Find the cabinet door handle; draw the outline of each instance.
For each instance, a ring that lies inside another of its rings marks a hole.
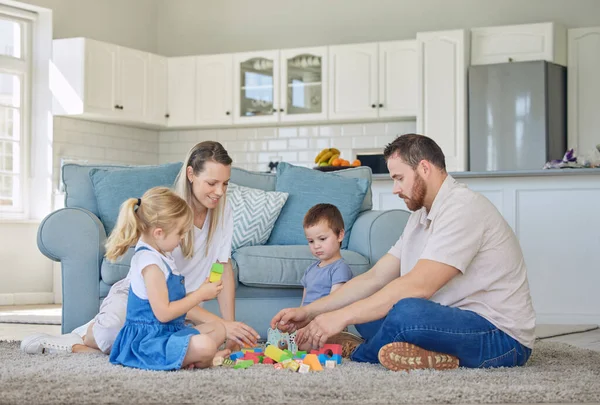
[[[226,115],[230,115],[231,114],[229,110],[228,112],[227,110]]]
[[[114,106],[114,109],[119,109],[119,105],[118,104]]]
[[[274,107],[272,110],[273,113],[276,113],[277,111],[276,107],[275,109]]]
[[[380,103],[379,106],[379,108],[382,108],[384,105]]]
[[[377,105],[376,104],[372,104],[372,108],[377,108]]]
[[[281,107],[279,111],[281,112],[284,112],[284,109],[282,108]]]
[[[169,112],[168,114],[167,112],[165,115],[165,118],[169,118],[170,116]]]

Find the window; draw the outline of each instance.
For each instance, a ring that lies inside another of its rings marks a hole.
[[[10,13],[10,9],[0,8],[0,213],[4,215],[10,213],[25,215],[27,208],[25,203],[28,185],[27,183],[28,173],[27,167],[30,138],[29,134],[31,110],[30,100],[31,82],[31,21],[21,16]]]

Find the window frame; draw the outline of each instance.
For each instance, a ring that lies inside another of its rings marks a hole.
[[[0,205],[0,219],[27,219],[30,214],[29,205],[32,156],[31,157],[32,125],[32,91],[33,85],[32,81],[33,75],[33,35],[37,14],[29,11],[2,5],[0,3],[0,19],[18,23],[21,27],[20,58],[0,54],[0,73],[19,76],[20,80],[20,104],[18,108],[20,117],[20,132],[18,142],[20,151],[18,174],[14,176],[19,184],[19,195],[13,195],[14,199],[18,201],[16,205],[6,206]]]

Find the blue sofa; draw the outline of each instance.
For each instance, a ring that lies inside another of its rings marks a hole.
[[[107,294],[112,284],[126,276],[132,254],[132,249],[115,264],[104,260],[104,246],[107,236],[105,228],[99,218],[98,207],[89,173],[94,168],[113,170],[133,167],[129,166],[96,166],[68,164],[63,167],[62,176],[66,191],[65,208],[52,212],[41,223],[38,232],[38,247],[43,254],[53,260],[61,262],[63,299],[62,318],[62,332],[66,333],[87,322],[97,313],[101,301]],[[236,319],[250,325],[265,337],[271,319],[281,308],[299,306],[302,297],[301,276],[308,265],[315,260],[306,245],[292,245],[284,246],[262,245],[243,247],[232,253],[233,265],[236,281]],[[369,168],[346,169],[337,173],[345,177],[359,177],[368,179],[369,187],[358,216],[350,232],[347,249],[342,250],[342,256],[349,264],[355,276],[370,268],[399,239],[410,214],[401,210],[379,211],[372,210],[370,183],[371,173]],[[244,186],[269,191],[275,190],[277,178],[274,174],[251,172],[233,167],[231,182]],[[204,304],[207,309],[219,315],[217,302],[213,300]]]

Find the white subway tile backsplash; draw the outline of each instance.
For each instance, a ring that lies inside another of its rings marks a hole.
[[[267,150],[268,146],[268,142],[266,141],[249,141],[248,144],[248,151],[252,151],[257,152]]]
[[[235,129],[223,129],[217,131],[217,137],[218,141],[227,141],[236,140],[237,138],[237,130]]]
[[[277,132],[278,134],[277,128],[259,128],[257,131],[257,139],[276,139],[277,137]]]
[[[334,147],[339,149],[344,148],[352,148],[353,146],[353,138],[349,137],[338,137],[340,138],[333,139],[331,143],[331,147]]]
[[[325,148],[329,148],[330,146],[330,139],[328,138],[314,138],[309,140],[309,147],[312,149],[320,150]]]
[[[242,140],[253,140],[257,138],[257,133],[256,128],[243,128],[237,130],[237,139]]]
[[[304,149],[308,148],[308,139],[300,138],[296,138],[298,139],[289,139],[288,141],[288,145],[289,149]]]
[[[319,127],[319,136],[324,137],[331,137],[340,136],[342,132],[341,127],[342,126],[336,125],[326,125],[328,126],[323,126]]]
[[[298,129],[295,127],[285,127],[283,128],[279,128],[279,138],[290,138],[298,136]]]
[[[288,146],[288,144],[287,140],[272,140],[268,141],[268,150],[271,151],[286,150]]]
[[[367,136],[355,136],[352,138],[353,144],[353,148],[372,148],[376,147],[375,141],[375,137]]]
[[[401,121],[399,122],[394,122],[386,123],[386,127],[385,134],[392,135],[396,137],[403,134],[410,133],[416,133],[416,121]]]
[[[304,127],[299,127],[298,130],[298,136],[301,137],[315,137],[319,136],[319,127],[315,126],[306,126]]]
[[[384,123],[369,123],[364,126],[364,133],[370,136],[387,134],[386,133],[386,124]]]
[[[365,130],[365,126],[362,124],[348,124],[342,126],[342,136],[346,136],[363,135]]]

